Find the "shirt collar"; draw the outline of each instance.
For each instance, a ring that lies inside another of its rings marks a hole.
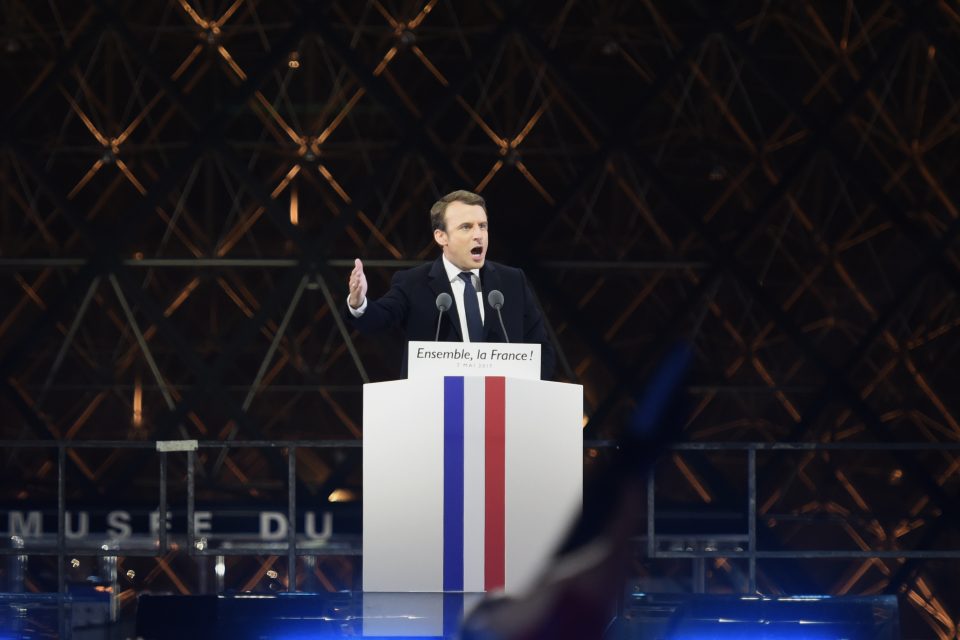
[[[459,274],[464,271],[462,270],[447,259],[445,255],[441,255],[444,267],[449,281],[453,282],[459,279]],[[468,271],[471,273],[479,280],[479,269],[472,269]]]

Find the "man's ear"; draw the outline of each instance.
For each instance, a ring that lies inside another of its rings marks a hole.
[[[445,231],[441,229],[434,229],[434,239],[437,244],[442,247],[446,246],[448,243],[448,239],[447,235]]]

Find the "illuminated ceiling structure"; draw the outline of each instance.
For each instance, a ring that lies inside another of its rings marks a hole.
[[[0,437],[8,440],[359,439],[361,383],[395,376],[401,350],[397,340],[354,336],[338,316],[353,258],[366,259],[372,295],[385,291],[395,270],[435,255],[426,215],[432,201],[452,188],[473,188],[489,201],[492,259],[523,267],[539,295],[560,353],[560,378],[584,384],[588,439],[613,436],[663,348],[678,336],[692,338],[696,349],[691,419],[680,439],[731,443],[796,441],[862,444],[864,449],[759,455],[759,504],[766,540],[781,549],[803,548],[815,534],[824,548],[870,550],[957,548],[957,450],[868,450],[875,443],[955,443],[960,435],[958,396],[960,197],[952,176],[958,166],[960,7],[955,2],[865,1],[767,3],[564,1],[551,2],[319,1],[10,2],[0,24],[0,72],[4,81],[0,213]],[[903,622],[943,638],[956,634],[960,600],[952,588],[957,562],[833,557],[802,583],[828,593],[904,593]],[[743,453],[675,452],[658,469],[670,499],[726,506],[743,492]],[[137,453],[94,449],[69,451],[71,492],[131,502],[155,485],[156,469]],[[205,492],[212,497],[258,499],[284,487],[283,460],[260,451],[240,449],[198,459]],[[298,481],[321,505],[335,491],[359,489],[359,455],[333,450],[299,451]],[[51,451],[5,450],[4,501],[27,504],[56,495]],[[193,564],[174,557],[144,563],[153,582],[189,592]],[[350,587],[349,561],[335,558],[315,571],[327,589]],[[761,588],[787,590],[783,564],[761,565]],[[249,562],[244,587],[271,571],[273,558]]]

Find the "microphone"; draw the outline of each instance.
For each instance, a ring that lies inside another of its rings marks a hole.
[[[489,292],[487,300],[491,307],[492,307],[496,310],[506,343],[510,343],[510,341],[506,331],[501,312],[501,309],[504,303],[504,297],[501,291],[494,289]]]
[[[437,297],[435,303],[436,307],[438,310],[438,318],[435,341],[439,341],[439,334],[443,313],[447,311],[451,307],[452,299],[450,295],[442,291]]]

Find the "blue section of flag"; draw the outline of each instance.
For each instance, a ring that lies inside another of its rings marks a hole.
[[[464,516],[464,377],[444,377],[444,476],[443,501],[443,591],[462,591],[464,578],[463,549],[464,532],[463,528]]]

